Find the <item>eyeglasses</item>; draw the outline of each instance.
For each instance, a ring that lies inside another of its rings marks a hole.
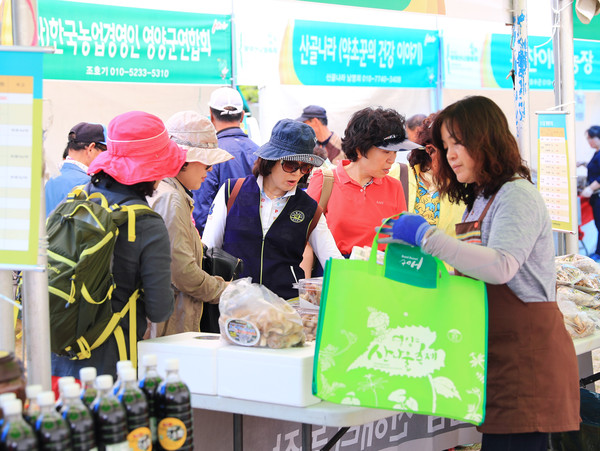
[[[305,175],[310,173],[313,167],[313,165],[306,163],[302,163],[295,161],[281,160],[281,164],[284,171],[288,173],[293,173],[298,170]]]

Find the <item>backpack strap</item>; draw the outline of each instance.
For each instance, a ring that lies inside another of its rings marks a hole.
[[[399,179],[402,185],[404,193],[405,201],[408,210],[408,196],[409,192],[408,179],[408,165],[401,163],[399,165],[400,172],[399,173]]]
[[[227,213],[229,213],[238,194],[245,179],[243,178],[238,178],[235,183],[233,189],[231,189],[231,179],[228,180],[228,188],[226,193],[227,197],[226,204],[227,202]]]
[[[323,181],[321,193],[320,198],[318,203],[323,212],[327,212],[327,205],[332,192],[334,181],[334,176],[333,171],[329,168],[325,167],[321,169],[323,176]]]
[[[323,213],[323,209],[318,205],[314,215],[309,226],[308,231],[306,237],[307,242],[309,240],[308,239],[313,231],[317,225],[320,218]]]

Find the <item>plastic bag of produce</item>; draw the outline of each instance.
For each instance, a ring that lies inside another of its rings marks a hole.
[[[292,306],[263,285],[252,283],[250,278],[243,278],[231,282],[221,295],[219,306],[220,312],[219,325],[221,335],[231,343],[244,346],[255,346],[275,348],[285,348],[303,344],[305,340],[303,329],[302,319]]]
[[[595,322],[584,312],[579,310],[573,302],[569,301],[559,301],[557,303],[559,308],[563,314],[565,325],[572,338],[581,338],[593,334],[595,330]]]
[[[556,270],[557,274],[556,278],[557,284],[562,285],[573,285],[580,281],[585,275],[583,271],[569,263],[556,263]]]
[[[581,270],[585,273],[595,274],[600,273],[600,265],[591,258],[580,254],[569,254],[562,256],[556,257],[555,261],[558,263],[566,263],[576,267]]]
[[[567,286],[557,286],[557,301],[570,301],[580,306],[595,308],[600,306],[600,298],[589,293],[583,291],[577,288],[577,286],[573,287]]]

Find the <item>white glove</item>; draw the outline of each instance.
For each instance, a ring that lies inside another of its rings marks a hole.
[[[587,198],[591,197],[591,196],[594,192],[594,190],[589,186],[588,186],[584,188],[581,193],[581,196]]]

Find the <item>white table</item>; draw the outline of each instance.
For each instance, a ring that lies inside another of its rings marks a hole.
[[[578,338],[573,340],[578,360],[579,374],[580,378],[584,378],[594,374],[592,351],[596,349],[600,348],[600,331],[596,331],[595,333],[583,338]],[[590,383],[584,386],[587,390],[595,391],[595,387],[594,383]]]

